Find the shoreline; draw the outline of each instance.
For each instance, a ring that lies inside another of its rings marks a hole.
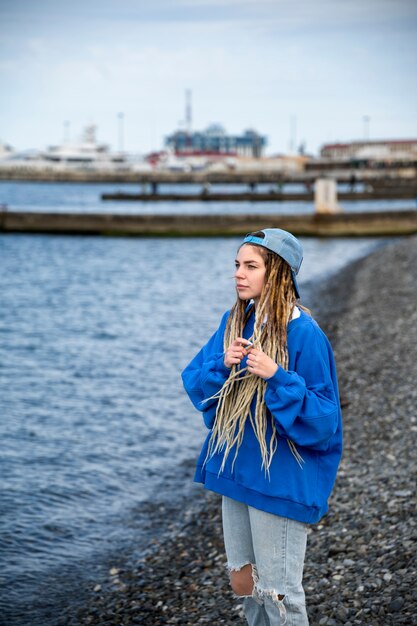
[[[415,418],[416,393],[413,388],[417,320],[413,299],[416,280],[417,238],[413,237],[383,247],[348,266],[319,285],[316,296],[307,304],[332,341],[339,373],[345,430],[344,454],[328,515],[310,531],[306,560],[304,581],[311,626],[367,624],[379,625],[410,624],[417,609],[417,596],[413,590],[415,575],[411,568],[413,523],[412,508],[414,453],[409,428],[417,429]],[[109,565],[107,578],[91,585],[89,602],[84,607],[68,609],[53,626],[154,624],[244,624],[239,602],[229,590],[222,539],[219,497],[195,485],[191,491],[192,501],[183,506],[187,496],[181,497],[176,511],[157,503],[149,518],[158,522],[158,535],[151,540],[150,549],[138,559],[133,552],[122,554]],[[192,463],[184,469],[185,480],[192,480]]]

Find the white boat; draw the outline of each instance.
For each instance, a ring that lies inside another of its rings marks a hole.
[[[81,141],[76,143],[67,142],[57,146],[51,146],[39,153],[38,158],[47,163],[54,163],[66,166],[77,166],[98,167],[115,166],[126,163],[126,156],[122,153],[111,153],[107,144],[99,144],[96,139],[96,125],[90,125],[85,128]]]
[[[142,156],[118,152],[112,152],[107,144],[96,142],[96,125],[89,125],[84,130],[81,140],[77,142],[65,142],[59,145],[51,146],[44,150],[34,150],[14,151],[8,147],[0,151],[0,167],[20,169],[29,167],[36,170],[85,170],[92,171],[96,170],[125,171],[148,171],[151,167]]]

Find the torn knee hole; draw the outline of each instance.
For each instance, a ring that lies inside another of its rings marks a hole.
[[[248,563],[240,567],[229,567],[230,580],[231,586],[235,594],[240,597],[252,596],[254,592],[254,588],[258,579],[255,564]]]

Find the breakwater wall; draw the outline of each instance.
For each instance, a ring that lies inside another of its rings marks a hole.
[[[364,236],[397,236],[417,233],[417,210],[389,211],[354,213],[291,215],[250,214],[246,215],[148,215],[43,213],[12,211],[3,210],[0,214],[0,232],[9,233],[42,233],[122,236],[173,236],[177,237],[210,236],[241,236],[249,232],[268,227],[282,228],[300,236],[329,237]]]
[[[353,178],[355,184],[363,182],[374,187],[387,187],[399,189],[412,188],[417,191],[417,168],[411,168],[404,170],[393,167],[385,170],[343,168],[335,170],[323,171],[308,170],[290,171],[264,168],[254,169],[206,170],[178,171],[151,169],[153,170],[136,170],[128,168],[100,169],[94,168],[74,169],[67,167],[48,166],[40,167],[32,165],[18,166],[7,166],[3,164],[0,168],[0,180],[13,181],[84,183],[100,183],[175,184],[242,184],[246,185],[257,184],[279,184],[290,183],[313,184],[317,178],[329,177],[340,182],[351,183]]]

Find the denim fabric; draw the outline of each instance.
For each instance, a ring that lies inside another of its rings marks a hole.
[[[243,603],[246,619],[250,626],[308,626],[304,591],[302,585],[302,579],[307,537],[307,525],[297,521],[262,511],[224,496],[222,506],[224,539],[229,571],[239,571],[244,565],[251,564],[255,586],[253,596],[245,597]],[[281,601],[278,596],[285,596]]]

